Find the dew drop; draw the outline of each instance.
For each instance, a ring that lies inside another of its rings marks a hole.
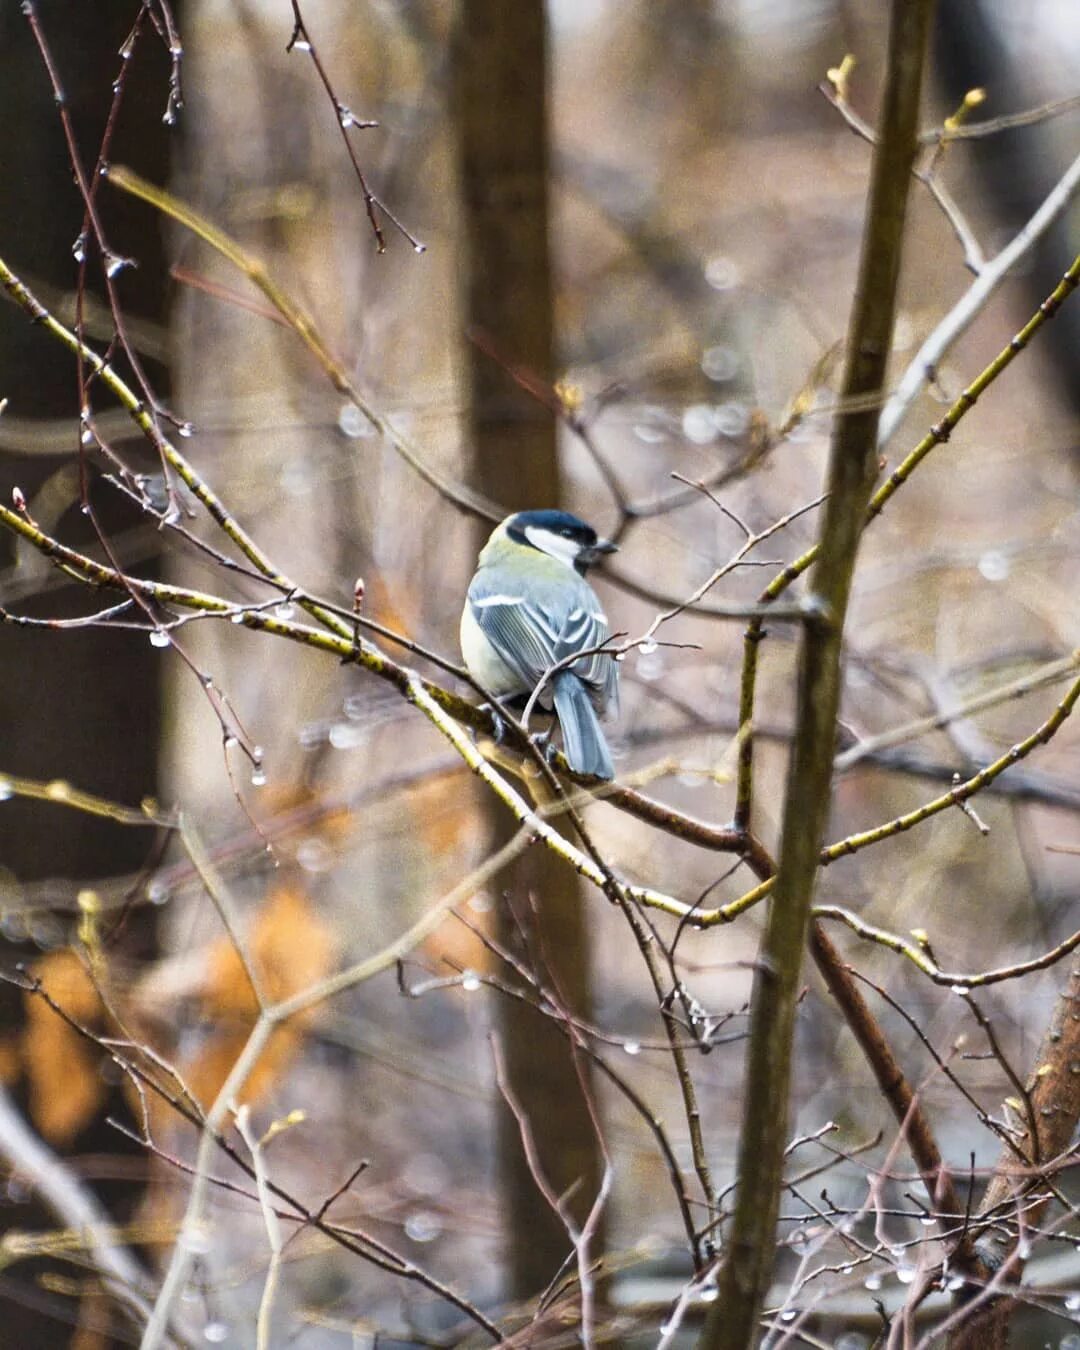
[[[980,557],[977,565],[980,573],[986,580],[993,582],[999,582],[1007,579],[1011,569],[1008,557],[999,550],[989,550]]]
[[[343,751],[355,749],[365,741],[368,729],[365,725],[357,725],[344,722],[337,722],[331,726],[327,739],[332,748]]]
[[[104,259],[106,276],[110,279],[115,278],[119,273],[136,265],[134,259],[113,253],[107,252]]]
[[[406,1234],[413,1242],[424,1243],[430,1242],[437,1238],[442,1232],[442,1222],[438,1215],[430,1211],[420,1210],[408,1216],[405,1221],[404,1228]]]
[[[750,409],[741,402],[729,401],[714,408],[712,412],[713,425],[718,433],[726,437],[734,437],[742,435],[746,430],[750,421]]]
[[[910,1284],[914,1281],[916,1274],[916,1267],[908,1262],[903,1262],[896,1268],[896,1277],[900,1283],[906,1285]]]
[[[717,428],[712,407],[707,404],[693,404],[684,411],[681,421],[682,432],[685,438],[693,444],[703,445],[711,443],[717,435]]]
[[[168,632],[160,628],[156,628],[150,632],[149,637],[150,644],[157,648],[166,648],[171,644],[171,639]]]
[[[286,601],[275,607],[274,612],[275,617],[282,621],[291,621],[296,616],[296,607],[290,602]]]
[[[623,1048],[626,1054],[632,1056],[637,1056],[641,1051],[641,1046],[639,1042],[635,1040],[627,1040],[624,1044]]]
[[[224,1344],[228,1338],[230,1333],[229,1326],[222,1321],[217,1320],[206,1323],[203,1330],[203,1337],[209,1344]]]
[[[149,883],[146,893],[148,901],[155,906],[165,905],[170,897],[169,888],[160,879],[154,879]]]
[[[878,1290],[882,1287],[883,1277],[880,1272],[872,1272],[866,1276],[863,1282],[864,1286],[867,1290],[874,1291]]]
[[[80,234],[76,239],[72,247],[72,252],[74,259],[77,263],[82,264],[86,258],[86,235]]]
[[[419,242],[413,243],[413,250],[416,255],[421,255],[427,252],[427,246]]]
[[[177,434],[182,438],[187,439],[192,437],[195,429],[193,424],[189,421],[183,421],[177,425]]]
[[[481,987],[481,980],[475,972],[471,971],[465,971],[462,976],[461,981],[461,988],[467,992],[473,992],[477,990]]]
[[[957,984],[950,987],[950,992],[960,997],[967,997],[970,993],[970,989],[966,986]]]
[[[250,781],[252,786],[257,788],[265,786],[267,782],[267,775],[264,769],[260,766],[253,770]]]
[[[646,444],[658,444],[664,442],[667,438],[665,432],[658,427],[644,423],[634,425],[633,432],[636,438]]]
[[[722,345],[715,345],[705,349],[701,359],[701,369],[708,379],[714,382],[723,383],[732,380],[739,369],[739,358],[735,349]]]
[[[10,780],[4,778],[0,778],[0,802],[7,801],[14,797],[14,790]]]
[[[638,650],[640,654],[646,656],[656,652],[658,648],[658,644],[656,640],[652,638],[647,638],[639,643]]]
[[[315,837],[311,837],[302,841],[297,848],[296,857],[297,862],[303,870],[312,873],[323,873],[329,871],[333,864],[333,856],[330,849],[325,842]]]
[[[305,39],[302,38],[295,41],[292,45],[293,50],[304,52],[309,52],[312,50],[311,43]]]
[[[722,255],[715,255],[705,263],[704,274],[707,284],[714,289],[721,291],[731,289],[739,283],[739,271],[737,265],[729,258]]]
[[[346,438],[355,439],[374,435],[374,427],[366,416],[353,403],[344,403],[340,409],[337,420],[337,427]]]
[[[1064,1301],[1064,1306],[1067,1311],[1072,1312],[1080,1311],[1080,1293],[1074,1293],[1067,1296]]]

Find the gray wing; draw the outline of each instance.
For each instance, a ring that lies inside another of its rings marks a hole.
[[[565,580],[530,586],[529,598],[496,591],[480,573],[469,590],[470,607],[477,624],[499,656],[520,679],[523,690],[532,690],[550,668],[579,651],[589,651],[604,644],[611,633],[595,592],[582,578],[569,586]],[[597,652],[574,663],[571,669],[585,683],[598,707],[613,711],[617,697],[617,667],[611,654]],[[550,705],[550,695],[542,701]]]

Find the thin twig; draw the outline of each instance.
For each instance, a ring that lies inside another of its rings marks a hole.
[[[983,267],[962,298],[937,325],[910,362],[882,412],[878,435],[878,445],[882,449],[890,442],[911,405],[925,384],[934,377],[944,355],[966,330],[1010,272],[1067,207],[1080,186],[1080,156],[1079,154],[1030,219],[1005,248]]]

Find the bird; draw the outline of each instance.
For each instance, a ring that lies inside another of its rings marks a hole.
[[[469,673],[488,694],[511,701],[527,700],[543,681],[537,700],[541,708],[554,710],[560,724],[566,758],[573,771],[605,780],[614,778],[611,755],[597,716],[614,716],[618,709],[618,668],[613,652],[600,650],[610,637],[609,625],[595,591],[584,577],[590,565],[618,548],[577,517],[561,510],[523,510],[507,517],[495,528],[479,555],[478,567],[468,588],[460,625],[461,650]]]

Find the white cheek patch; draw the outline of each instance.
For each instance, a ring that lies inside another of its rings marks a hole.
[[[526,537],[534,547],[568,566],[573,568],[581,547],[577,540],[567,538],[543,528],[528,525],[524,532]]]

